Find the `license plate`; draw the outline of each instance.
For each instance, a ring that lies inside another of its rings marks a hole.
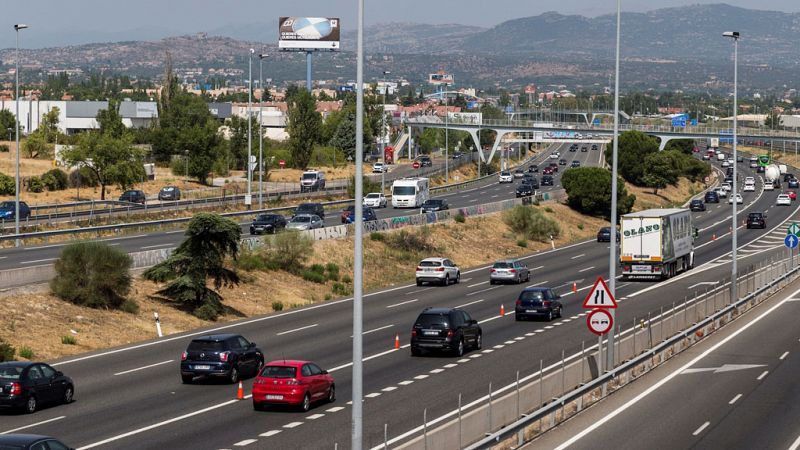
[[[423,271],[428,272],[433,272],[433,269],[429,268],[427,268]]]
[[[438,331],[424,331],[424,335],[429,336],[438,336]]]
[[[539,311],[535,310],[526,310],[526,313],[536,313]]]
[[[644,265],[635,265],[632,267],[632,271],[638,273],[650,273],[651,271],[650,266]]]
[[[212,367],[209,365],[196,365],[193,367],[197,370],[208,370]]]
[[[277,395],[270,394],[266,395],[266,400],[283,400],[283,395]]]

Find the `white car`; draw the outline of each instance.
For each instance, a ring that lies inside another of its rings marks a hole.
[[[733,203],[735,197],[736,203],[739,204],[743,204],[743,200],[742,195],[737,193],[735,196],[732,196],[728,199],[728,203],[731,204]]]
[[[559,159],[560,155],[559,156],[558,152],[554,152],[549,155],[550,160],[551,159]]]
[[[384,194],[380,193],[368,193],[363,199],[362,204],[369,207],[376,208],[387,208],[387,200]]]
[[[728,192],[732,190],[732,187],[730,183],[728,182],[724,182],[721,186],[721,188]]]
[[[764,190],[766,191],[770,191],[774,190],[774,187],[773,182],[769,181],[771,180],[766,180],[764,184]]]
[[[743,192],[754,192],[755,190],[755,185],[753,184],[745,184],[743,190]]]
[[[755,184],[755,179],[756,178],[749,176],[745,178],[745,184]]]
[[[388,172],[388,166],[380,162],[378,162],[373,164],[372,168],[372,172],[375,173],[383,173]]]
[[[425,281],[431,284],[436,283],[446,286],[451,283],[459,284],[460,278],[460,270],[456,264],[447,258],[433,257],[435,258],[427,258],[421,261],[417,266],[415,274],[417,286],[421,286]]]
[[[729,161],[727,160],[726,160],[722,162],[721,167],[725,168],[730,166],[731,165]]]
[[[786,194],[779,194],[777,197],[776,201],[776,205],[779,206],[783,205],[788,206],[792,205],[791,204],[791,198]]]
[[[499,183],[513,183],[513,175],[508,171],[501,171],[499,175]]]
[[[715,190],[720,198],[725,198],[729,195],[727,195],[727,190],[721,187],[719,187],[715,189]]]
[[[731,167],[732,166],[736,163],[735,162],[733,158],[729,158],[727,161]]]

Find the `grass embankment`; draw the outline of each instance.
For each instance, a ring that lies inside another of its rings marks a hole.
[[[42,290],[12,290],[1,294],[5,318],[0,324],[0,336],[18,348],[25,346],[33,349],[34,359],[46,359],[126,344],[156,337],[152,313],[158,311],[165,334],[171,334],[211,324],[150,298],[159,287],[137,276],[130,297],[140,305],[138,314],[90,309],[69,304]],[[370,236],[365,236],[365,288],[369,290],[413,282],[413,271],[420,258],[432,255],[442,255],[452,258],[464,269],[488,263],[499,258],[513,257],[550,249],[550,243],[529,241],[521,242],[505,223],[500,213],[467,219],[464,223],[454,222],[438,224],[422,228],[408,228],[404,231],[424,240],[434,248],[425,252],[391,246],[387,239],[402,230],[382,234],[374,239]],[[312,256],[306,264],[333,264],[339,268],[339,281],[328,280],[323,283],[308,281],[302,277],[280,270],[243,272],[246,281],[237,287],[220,291],[225,303],[232,310],[219,321],[230,321],[283,309],[324,301],[352,292],[353,240],[314,241]],[[561,204],[549,204],[538,207],[546,216],[558,221],[562,232],[555,245],[563,245],[593,237],[604,221],[582,216]],[[75,336],[76,345],[62,344],[62,336]]]
[[[676,186],[669,186],[663,189],[659,189],[657,194],[654,194],[652,188],[645,188],[626,183],[626,187],[628,191],[636,196],[636,200],[633,210],[638,211],[654,208],[678,208],[683,206],[690,198],[706,189],[707,185],[701,182],[692,182],[685,178],[681,178]],[[709,186],[717,176],[713,174]]]

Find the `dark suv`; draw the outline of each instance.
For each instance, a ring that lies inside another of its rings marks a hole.
[[[550,175],[543,175],[541,178],[541,186],[553,186],[553,177]]]
[[[294,215],[307,214],[316,215],[324,220],[325,216],[325,213],[323,205],[319,203],[304,203],[299,205],[295,210]]]
[[[286,220],[282,215],[276,214],[261,214],[254,219],[250,226],[250,234],[253,235],[268,233],[266,234],[273,234],[286,227]]]
[[[718,193],[714,191],[707,191],[704,197],[704,202],[707,203],[718,203],[720,202]]]
[[[146,201],[146,197],[144,192],[140,190],[128,190],[123,193],[119,198],[119,202],[125,202],[136,203],[144,205]]]
[[[690,210],[694,212],[695,211],[706,211],[705,203],[700,199],[692,199],[690,203]]]
[[[175,186],[166,186],[161,188],[158,195],[158,200],[163,201],[177,201],[181,199],[181,192],[179,188]]]
[[[551,288],[541,287],[525,288],[519,295],[515,307],[515,320],[521,320],[533,317],[534,319],[543,315],[549,322],[554,318],[558,318],[562,317],[562,312],[563,304],[559,301],[560,297]]]
[[[180,370],[183,383],[191,383],[195,377],[199,376],[223,378],[232,383],[239,381],[241,374],[247,373],[253,376],[257,374],[264,362],[263,352],[257,348],[255,343],[250,342],[242,336],[234,334],[221,334],[200,337],[193,339],[183,353],[181,359]]]
[[[425,308],[416,320],[411,331],[411,355],[420,356],[424,350],[436,350],[449,352],[456,356],[463,356],[467,344],[475,349],[482,349],[482,330],[477,321],[472,318],[466,311],[456,308]]]
[[[762,212],[752,212],[748,214],[746,225],[747,229],[755,228],[759,228],[763,229],[766,228],[766,215]]]

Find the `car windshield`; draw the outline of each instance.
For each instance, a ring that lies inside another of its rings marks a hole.
[[[175,190],[175,188],[173,187],[164,187],[163,189],[162,187],[162,192],[171,192]]]
[[[302,216],[297,216],[291,219],[292,222],[301,223],[307,223],[311,221],[311,217],[309,216],[304,215]]]
[[[303,176],[303,180],[315,180],[317,177],[318,176],[314,173],[304,173]]]
[[[376,199],[380,198],[380,194],[378,193],[370,193],[365,197],[368,199]]]
[[[8,366],[4,367],[0,367],[0,378],[7,379],[19,379],[22,373],[23,367],[13,366]]]
[[[750,212],[749,217],[755,219],[760,219],[761,217],[761,213],[751,213]]]
[[[426,207],[435,206],[439,206],[443,203],[442,202],[441,200],[436,200],[430,199],[432,200],[428,200],[422,205]]]
[[[610,233],[610,228],[608,227],[604,227],[600,229],[600,232],[605,233]]]
[[[415,193],[415,187],[413,186],[395,186],[393,189],[393,194],[396,195],[414,195]]]
[[[509,262],[495,262],[493,266],[493,268],[503,268],[503,269],[507,268],[511,268],[513,267],[513,263]]]
[[[284,366],[275,366],[269,365],[264,367],[260,375],[261,377],[268,378],[287,379],[296,377],[297,371],[296,367]]]
[[[441,262],[437,261],[423,261],[418,265],[421,267],[439,267],[441,266]]]
[[[5,201],[0,204],[0,209],[4,209],[15,208],[15,202]]]
[[[256,220],[260,222],[274,222],[276,219],[276,217],[272,215],[260,215],[262,216],[258,216],[258,217]]]
[[[537,290],[535,291],[524,291],[520,293],[520,295],[519,299],[524,301],[529,300],[542,300],[544,297],[544,291],[541,291]]]
[[[224,351],[224,346],[223,342],[216,341],[200,340],[194,340],[189,344],[188,349],[190,351],[215,352]]]
[[[304,212],[313,212],[316,210],[315,205],[307,204],[300,204],[296,210],[296,214]]]
[[[501,172],[502,177],[503,176],[507,176],[510,175],[510,172],[505,171]]]
[[[428,313],[426,314],[421,314],[418,318],[415,324],[425,327],[438,326],[446,327],[448,322],[448,317],[446,314],[438,313]]]

